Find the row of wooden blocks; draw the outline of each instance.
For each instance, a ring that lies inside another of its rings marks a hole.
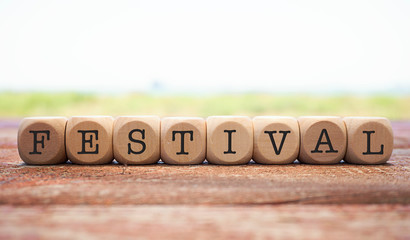
[[[298,159],[301,163],[322,164],[336,164],[343,160],[349,163],[360,164],[383,164],[390,158],[393,148],[393,133],[389,119],[376,117],[301,117],[297,119],[292,117],[273,117],[268,116],[251,118],[243,116],[212,116],[207,118],[169,117],[161,119],[155,116],[123,116],[115,119],[109,116],[93,116],[89,117],[47,117],[25,118],[21,123],[18,134],[18,148],[21,159],[28,164],[57,164],[64,163],[68,160],[76,164],[107,164],[115,160],[123,164],[153,164],[160,160],[169,164],[201,164],[206,159],[209,163],[229,165],[246,164],[252,159],[260,164],[289,164]]]

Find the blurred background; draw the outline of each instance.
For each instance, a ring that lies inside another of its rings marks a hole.
[[[255,115],[305,115],[384,116],[394,120],[410,119],[410,1],[391,0],[387,1],[238,1],[234,0],[202,1],[10,1],[1,0],[0,5],[0,117],[7,118],[44,115],[83,115],[106,114],[111,116],[150,114],[164,116]]]

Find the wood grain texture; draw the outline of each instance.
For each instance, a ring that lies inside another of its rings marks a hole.
[[[25,163],[30,164],[37,165],[58,164],[66,162],[67,160],[65,144],[65,133],[67,118],[63,117],[30,117],[24,119],[21,121],[18,133],[18,148],[20,157]]]
[[[113,134],[113,148],[114,158],[119,162],[123,164],[149,164],[156,163],[160,158],[160,118],[156,116],[122,116],[115,119]]]
[[[408,239],[410,235],[409,229],[410,221],[410,206],[396,205],[302,205],[286,204],[286,205],[240,206],[194,206],[190,205],[164,206],[160,205],[148,206],[36,206],[26,207],[0,206],[0,239],[20,238],[31,239],[189,239],[336,239]]]
[[[267,164],[288,164],[294,162],[298,156],[299,153],[300,141],[299,125],[297,120],[292,117],[270,117],[262,116],[253,118],[254,138],[253,160],[258,163]]]
[[[19,120],[1,120],[0,128],[0,239],[21,238],[32,238],[55,239],[56,237],[69,239],[78,238],[96,239],[113,238],[129,239],[133,238],[152,239],[174,238],[183,239],[227,239],[270,239],[274,238],[291,239],[408,239],[410,222],[410,122],[392,122],[395,139],[393,154],[386,165],[356,165],[344,163],[332,165],[310,165],[297,163],[286,165],[261,165],[253,163],[235,166],[221,166],[209,164],[190,166],[172,166],[164,164],[141,166],[126,166],[114,163],[102,166],[87,166],[68,164],[49,166],[29,166],[23,163],[18,155],[16,138]]]
[[[347,141],[346,128],[342,118],[329,116],[329,117],[322,116],[314,117],[307,116],[298,118],[300,130],[300,138],[301,142],[298,160],[304,163],[317,164],[334,164],[338,163],[342,160],[346,153]]]
[[[348,142],[345,158],[346,162],[360,164],[384,164],[390,157],[393,150],[393,133],[389,119],[378,117],[348,117],[343,119],[346,125]]]
[[[162,161],[168,164],[184,165],[189,164],[200,164],[205,160],[206,150],[206,123],[203,118],[191,117],[169,117],[161,119],[161,157]]]
[[[77,164],[103,164],[113,162],[113,149],[112,145],[113,123],[114,119],[110,116],[75,116],[69,118],[67,122],[66,133],[66,146],[67,156],[70,161]]]
[[[209,162],[214,164],[229,165],[247,164],[251,160],[253,152],[253,126],[252,121],[249,117],[243,116],[211,116],[207,118],[207,147],[206,158]]]

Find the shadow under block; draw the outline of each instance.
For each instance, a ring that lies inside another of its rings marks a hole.
[[[215,164],[231,165],[242,164],[246,164],[251,160],[253,151],[253,126],[252,121],[249,117],[241,116],[213,116],[207,118],[207,151],[206,158],[208,162]]]
[[[161,122],[161,160],[168,164],[200,164],[205,160],[206,148],[206,123],[204,119],[200,118],[167,117],[169,118],[163,118]]]
[[[65,133],[67,118],[63,117],[30,117],[22,120],[18,132],[18,150],[20,157],[25,163],[34,165],[57,164],[63,163],[67,161],[65,145]]]
[[[157,162],[160,158],[160,118],[156,116],[123,116],[115,119],[114,123],[113,138],[113,151],[115,160],[123,164],[152,164]]]
[[[301,142],[299,155],[298,159],[300,162],[314,164],[335,164],[340,162],[345,157],[347,142],[347,136],[345,124],[341,117],[300,117],[298,120],[300,128],[300,134]]]
[[[265,164],[288,164],[294,162],[297,158],[299,153],[300,141],[299,125],[297,120],[292,117],[274,117],[265,116],[261,117],[256,117],[253,119],[254,139],[253,160],[258,163]]]
[[[388,119],[379,117],[346,117],[344,120],[347,130],[347,137],[348,141],[346,154],[344,159],[346,162],[358,164],[379,164],[386,163],[389,159],[393,150],[393,133],[391,125]]]
[[[66,147],[68,159],[72,162],[78,164],[104,164],[112,162],[113,158],[112,142],[113,122],[113,118],[109,116],[85,116],[83,117],[70,117],[67,123],[66,134]]]

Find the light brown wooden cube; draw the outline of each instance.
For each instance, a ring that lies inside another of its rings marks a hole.
[[[207,118],[207,151],[206,158],[208,162],[215,164],[231,165],[242,164],[246,164],[251,160],[253,151],[253,128],[252,121],[249,117],[241,116],[212,116]]]
[[[30,117],[22,120],[18,132],[18,151],[21,158],[25,163],[37,165],[54,164],[59,164],[67,161],[65,146],[65,133],[67,118],[63,117]]]
[[[346,162],[358,164],[382,164],[387,162],[391,155],[393,150],[393,133],[391,125],[388,119],[380,117],[346,117],[344,120],[347,130],[347,137],[348,141],[346,154],[344,159]]]
[[[264,116],[262,117],[256,117],[253,119],[254,137],[254,141],[253,160],[258,163],[267,164],[286,164],[294,162],[298,156],[299,152],[300,140],[299,125],[297,120],[292,117],[276,117]]]
[[[206,124],[204,119],[200,118],[174,117],[163,118],[161,122],[161,158],[165,163],[172,164],[200,164],[205,160],[206,146]]]
[[[114,123],[113,140],[113,146],[114,158],[119,162],[125,164],[149,164],[156,163],[160,158],[160,118],[156,116],[124,116],[116,118]]]
[[[300,128],[300,132],[301,142],[298,160],[304,163],[319,164],[332,164],[339,163],[343,158],[346,152],[347,141],[346,128],[342,118],[338,117],[300,117],[298,120]]]
[[[112,162],[113,158],[112,140],[113,126],[113,118],[109,116],[79,116],[69,118],[66,130],[66,147],[68,159],[72,162],[78,164],[104,164]]]

